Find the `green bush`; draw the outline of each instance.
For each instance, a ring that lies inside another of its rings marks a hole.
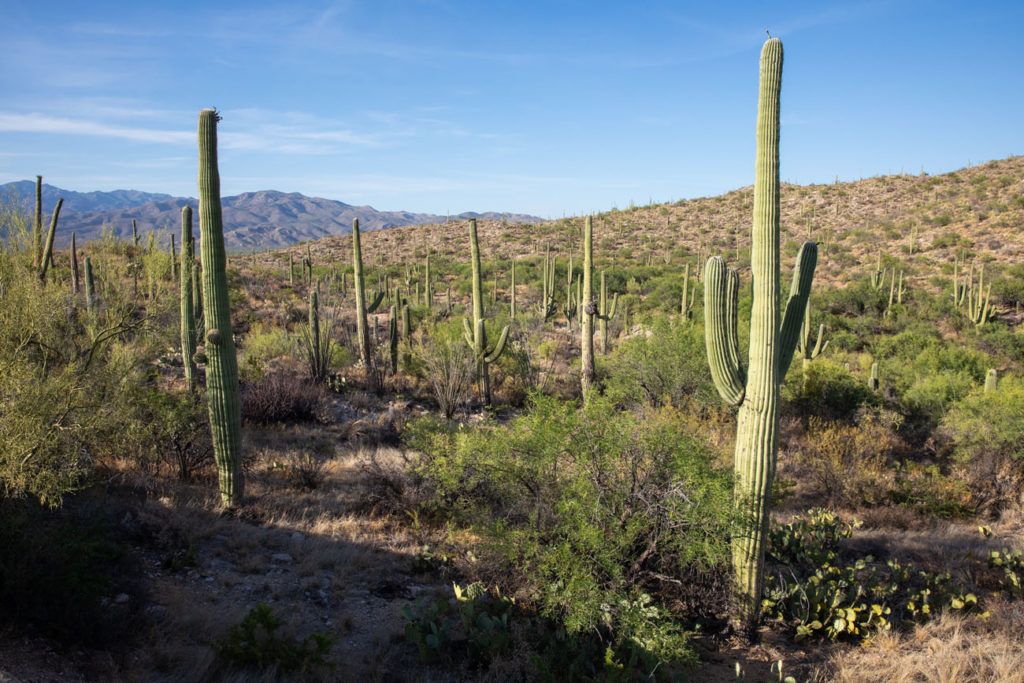
[[[868,388],[866,382],[855,377],[844,367],[827,359],[820,358],[802,367],[798,360],[787,375],[783,390],[783,399],[798,416],[848,420],[855,420],[861,407],[878,405],[878,396]]]
[[[641,404],[656,407],[663,405],[681,405],[690,400],[706,405],[718,405],[717,394],[712,383],[704,345],[703,327],[692,324],[671,324],[665,316],[659,316],[654,321],[650,335],[631,338],[622,343],[607,359],[605,385],[606,393],[617,405],[631,407]]]
[[[473,429],[446,430],[436,421],[414,423],[409,430],[409,444],[426,454],[420,471],[435,492],[432,511],[473,527],[482,538],[483,549],[504,569],[509,585],[519,590],[541,613],[575,634],[597,629],[609,633],[612,642],[621,644],[629,632],[624,604],[634,604],[645,587],[655,588],[664,600],[680,587],[663,578],[678,576],[694,566],[713,568],[725,563],[732,514],[730,474],[715,467],[715,455],[681,430],[676,414],[668,409],[637,414],[615,411],[609,400],[595,397],[585,408],[534,394],[529,411],[506,426],[485,426]]]
[[[280,674],[307,674],[324,668],[329,665],[326,659],[333,645],[334,639],[327,634],[315,633],[301,639],[277,633],[283,623],[266,604],[260,604],[250,610],[241,622],[232,627],[214,646],[222,665],[230,669],[263,671],[270,670]]]

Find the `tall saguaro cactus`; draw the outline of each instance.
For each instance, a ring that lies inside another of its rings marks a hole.
[[[608,301],[605,273],[602,269],[600,277],[600,296],[597,317],[600,323],[601,345],[601,351],[602,355],[607,355],[608,351],[608,323],[615,318],[617,307],[618,295],[614,294],[612,298],[610,307]]]
[[[384,292],[379,292],[369,306],[367,306],[361,248],[360,232],[358,218],[354,218],[352,232],[353,250],[353,274],[356,308],[357,336],[360,358],[369,377],[371,375],[370,371],[372,367],[372,351],[370,343],[367,314],[376,311],[384,297]]]
[[[584,245],[584,258],[582,270],[582,285],[581,296],[582,304],[580,313],[581,335],[581,383],[583,395],[587,396],[595,380],[594,349],[594,319],[597,312],[593,296],[593,286],[592,279],[593,263],[592,216],[586,216],[583,239]]]
[[[215,109],[204,109],[199,113],[198,132],[199,161],[198,178],[200,238],[201,242],[202,279],[205,321],[205,355],[207,359],[206,380],[210,423],[222,505],[232,507],[241,503],[244,496],[244,483],[241,463],[240,408],[236,353],[231,324],[231,314],[227,280],[217,150],[217,125],[220,117]]]
[[[737,318],[739,277],[737,271],[728,268],[720,257],[709,258],[705,271],[706,345],[713,379],[721,396],[728,403],[739,407],[735,456],[735,501],[742,520],[732,540],[733,567],[738,599],[738,622],[750,634],[758,622],[762,589],[771,489],[775,471],[779,425],[780,384],[790,364],[797,342],[816,263],[816,244],[807,241],[801,248],[784,314],[780,316],[780,235],[779,118],[783,50],[781,40],[771,37],[763,46],[760,63],[760,83],[753,213],[751,264],[754,282],[748,367],[745,371],[739,361]]]
[[[508,324],[503,328],[497,342],[489,350],[487,339],[485,321],[483,315],[483,297],[481,279],[481,264],[476,219],[471,219],[469,223],[472,267],[472,303],[473,321],[471,326],[468,319],[463,319],[466,342],[472,347],[477,366],[477,378],[484,405],[491,405],[491,392],[489,372],[489,365],[497,361],[503,353],[506,345],[509,329]]]
[[[70,255],[71,263],[71,269],[72,281],[71,279],[72,293],[76,296],[80,290],[80,275],[78,257],[76,238],[76,235],[73,231],[71,239],[71,251]]]
[[[41,282],[45,282],[48,269],[53,260],[53,248],[56,230],[60,212],[63,202],[62,198],[57,201],[52,215],[49,229],[47,235],[45,245],[42,252],[40,264],[38,271],[38,276]]]
[[[87,311],[93,312],[95,304],[95,288],[91,258],[87,255],[84,260],[84,284],[86,304]]]
[[[194,305],[192,287],[194,260],[193,214],[191,206],[183,206],[181,212],[181,247],[179,276],[180,298],[180,338],[185,379],[189,392],[194,391],[196,368],[194,357],[197,343]]]

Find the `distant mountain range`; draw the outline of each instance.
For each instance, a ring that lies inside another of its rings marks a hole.
[[[472,218],[507,221],[513,223],[535,223],[544,219],[524,214],[489,212],[482,213],[468,212],[450,216],[402,211],[379,211],[369,206],[355,206],[339,201],[271,190],[266,190],[222,198],[226,247],[230,250],[260,249],[285,246],[299,242],[350,233],[353,218],[358,218],[362,229],[371,230]],[[188,204],[197,209],[197,199],[130,190],[79,192],[67,190],[43,183],[43,210],[48,217],[58,198],[63,198],[57,241],[59,245],[67,244],[73,231],[81,242],[98,238],[106,225],[119,237],[130,238],[132,218],[136,220],[141,235],[154,228],[179,232],[181,207]],[[0,199],[10,198],[31,210],[34,205],[35,182],[26,180],[0,185]]]

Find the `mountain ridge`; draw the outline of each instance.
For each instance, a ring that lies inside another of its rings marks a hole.
[[[230,250],[278,248],[301,242],[350,233],[353,219],[359,218],[361,228],[369,231],[471,218],[519,223],[536,223],[544,219],[524,214],[505,212],[466,212],[450,216],[400,210],[390,211],[378,210],[371,206],[358,206],[335,200],[276,190],[261,190],[222,197],[225,228],[225,245]],[[64,199],[57,239],[58,246],[66,246],[73,231],[82,243],[102,236],[105,227],[119,238],[131,237],[131,220],[136,220],[141,233],[151,230],[179,231],[180,209],[187,204],[196,207],[197,199],[130,190],[78,192],[43,183],[43,211],[48,214],[59,197]],[[35,183],[29,179],[0,185],[0,197],[10,197],[30,210],[34,203]]]

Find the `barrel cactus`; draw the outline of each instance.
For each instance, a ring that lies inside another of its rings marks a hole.
[[[239,505],[244,497],[244,482],[241,461],[240,408],[236,353],[231,324],[231,313],[226,269],[217,149],[217,124],[221,117],[214,108],[200,111],[198,127],[199,167],[198,177],[200,234],[205,330],[206,383],[210,424],[222,506],[229,507]]]
[[[739,407],[735,453],[735,502],[742,519],[732,541],[733,569],[737,592],[738,625],[750,634],[758,623],[764,578],[764,558],[768,527],[771,490],[775,472],[779,426],[780,384],[791,362],[800,331],[816,263],[816,244],[807,241],[800,250],[785,311],[780,316],[780,194],[779,171],[779,106],[783,57],[782,41],[772,37],[764,44],[761,54],[751,260],[753,275],[753,295],[748,368],[743,368],[739,360],[738,330],[738,273],[717,256],[709,259],[705,269],[705,295],[706,343],[712,377],[721,396],[727,403]]]

